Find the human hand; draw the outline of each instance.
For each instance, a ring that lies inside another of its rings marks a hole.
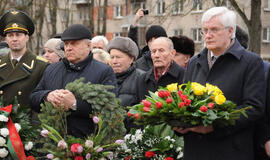
[[[212,126],[198,126],[190,128],[190,131],[203,134],[207,134],[213,131],[214,130]]]
[[[185,134],[189,132],[190,130],[190,128],[183,128],[177,127],[173,127],[173,130],[182,134]]]
[[[53,91],[48,94],[46,100],[47,98],[47,101],[52,103],[54,107],[58,107],[61,106],[61,101],[62,95],[61,90],[55,90]]]
[[[76,99],[73,93],[68,90],[63,90],[61,91],[62,95],[61,100],[60,98],[61,103],[66,111],[70,109],[75,102]]]
[[[143,9],[141,8],[136,12],[134,20],[132,25],[135,27],[138,21],[144,16]]]
[[[265,151],[268,157],[270,158],[270,140],[268,140],[265,144]]]
[[[185,134],[191,131],[194,132],[202,134],[206,134],[212,132],[214,130],[212,126],[197,126],[195,127],[188,128],[184,128],[174,127],[173,130],[176,130],[174,131],[178,132],[182,134]]]

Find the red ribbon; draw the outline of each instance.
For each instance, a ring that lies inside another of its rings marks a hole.
[[[19,159],[20,160],[26,160],[26,156],[24,150],[22,142],[19,135],[13,122],[12,121],[11,117],[9,115],[9,121],[8,119],[7,125],[9,132],[9,137],[13,148],[16,153],[16,154]],[[0,106],[0,110],[3,111],[8,112],[10,115],[12,111],[12,105],[10,105],[2,108]]]

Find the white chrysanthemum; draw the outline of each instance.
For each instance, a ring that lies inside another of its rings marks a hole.
[[[9,135],[9,130],[6,128],[2,128],[1,130],[0,128],[0,132],[3,137],[5,137]]]
[[[21,129],[21,125],[18,123],[16,123],[14,124],[17,131],[18,133]]]
[[[6,140],[2,137],[0,137],[0,146],[4,146],[6,144]]]
[[[25,146],[25,150],[29,151],[30,150],[31,150],[33,146],[33,142],[29,141],[31,142],[28,142]]]
[[[170,148],[173,148],[173,144],[170,144]]]
[[[8,150],[4,149],[6,148],[1,148],[0,151],[0,158],[5,158],[8,154],[9,153]]]
[[[165,138],[164,136],[164,139],[169,141],[171,139],[170,136],[166,136]]]
[[[127,134],[124,138],[125,141],[128,141],[130,139],[131,135],[132,134]]]
[[[183,157],[183,152],[180,152],[177,157],[177,159],[179,159]]]
[[[180,152],[182,149],[181,147],[177,147],[176,152]]]
[[[135,133],[135,137],[137,135],[141,135],[142,133],[143,132],[139,129],[137,129]]]
[[[0,115],[0,121],[3,122],[8,122],[8,117],[4,116],[5,115]]]
[[[93,141],[89,140],[86,140],[85,145],[85,147],[90,148],[92,148],[94,144]]]

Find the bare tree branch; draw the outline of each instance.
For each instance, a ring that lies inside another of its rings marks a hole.
[[[250,21],[245,14],[240,8],[236,1],[234,0],[230,0],[231,3],[234,8],[241,17],[247,26],[248,26],[252,25],[250,23]]]

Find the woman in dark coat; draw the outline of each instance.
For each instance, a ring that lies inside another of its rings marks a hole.
[[[137,47],[134,41],[133,42],[130,38],[124,37],[117,37],[110,41],[110,42],[108,46],[108,52],[110,53],[111,59],[110,64],[113,69],[115,74],[116,74],[118,86],[118,95],[121,101],[121,105],[125,107],[126,106],[130,106],[139,103],[138,101],[137,103],[136,88],[137,90],[136,82],[138,78],[139,77],[145,72],[143,71],[135,68],[133,64],[134,61],[137,57],[139,52]],[[125,123],[127,130],[128,133],[130,129],[130,128],[135,127],[133,123],[126,116]]]
[[[110,42],[108,46],[108,50],[110,54],[111,58],[111,62],[110,63],[116,75],[118,84],[118,95],[121,100],[121,105],[124,106],[128,106],[136,104],[136,80],[144,71],[137,69],[132,65],[134,61],[137,57],[139,52],[137,47],[135,43],[130,38],[124,37],[117,37],[110,41]]]

